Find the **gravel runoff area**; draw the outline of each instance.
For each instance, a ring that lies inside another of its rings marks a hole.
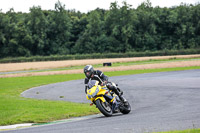
[[[119,62],[126,62],[137,61],[141,61],[153,59],[162,59],[179,58],[195,58],[200,57],[200,54],[197,54],[193,55],[183,55],[165,56],[159,56],[145,57],[141,57],[123,58],[119,58],[101,59],[93,59],[79,60],[75,60],[57,61],[52,61],[38,62],[34,62],[16,63],[4,63],[0,64],[0,72],[15,71],[25,70],[42,69],[60,68],[63,67],[77,66],[91,64],[91,65],[104,63],[105,62],[110,62],[114,63]]]
[[[35,70],[48,69],[65,67],[76,66],[91,64],[93,65],[96,64],[100,64],[106,62],[113,62],[111,63],[122,62],[141,61],[153,59],[160,59],[181,58],[196,58],[200,57],[200,53],[195,55],[185,55],[167,56],[163,56],[143,57],[121,58],[101,59],[97,59],[77,60],[57,61],[36,62],[16,63],[9,63],[1,64],[0,67],[0,72],[18,71],[23,70]],[[166,68],[179,67],[200,66],[200,60],[195,60],[197,61],[184,61],[172,62],[162,63],[152,64],[132,65],[126,66],[110,67],[106,67],[94,68],[104,71],[119,71],[132,70],[147,69]],[[71,74],[82,73],[83,69],[77,69],[73,70],[69,70],[55,71],[35,72],[18,73],[12,74],[4,74],[0,75],[0,78],[11,77],[31,76],[44,75],[68,74]]]
[[[164,68],[181,67],[198,66],[200,66],[200,61],[181,61],[177,62],[171,62],[165,63],[151,64],[135,65],[126,66],[112,67],[106,67],[94,68],[105,72],[108,71],[120,71],[131,70],[148,69]],[[83,71],[83,69],[77,69],[73,70],[69,70],[57,71],[39,72],[33,72],[14,74],[10,74],[0,75],[0,78],[13,77],[31,76],[44,75],[48,75],[65,74],[71,74],[82,73]]]

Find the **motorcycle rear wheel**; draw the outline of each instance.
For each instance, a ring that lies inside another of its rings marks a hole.
[[[122,105],[120,108],[120,112],[124,114],[128,114],[131,110],[131,107],[128,101],[127,102],[126,104],[128,105]]]
[[[96,105],[98,109],[99,109],[101,113],[105,115],[107,117],[108,117],[112,116],[112,112],[113,113],[111,108],[107,102],[108,101],[104,102],[102,102],[99,98],[96,102]]]

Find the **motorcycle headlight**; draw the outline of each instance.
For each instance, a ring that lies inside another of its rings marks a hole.
[[[90,100],[92,97],[92,96],[88,94],[87,95],[87,96]]]
[[[97,87],[97,89],[95,91],[92,95],[92,97],[95,97],[99,91],[99,87]]]

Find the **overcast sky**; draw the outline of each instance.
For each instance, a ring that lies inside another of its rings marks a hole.
[[[42,10],[47,10],[51,9],[54,10],[55,3],[59,0],[0,0],[0,10],[1,8],[3,12],[7,12],[10,8],[14,8],[15,12],[21,11],[22,12],[29,12],[29,8],[35,6],[41,6]],[[93,10],[97,8],[109,9],[111,1],[112,2],[117,1],[119,5],[123,5],[121,4],[123,0],[61,0],[59,1],[67,7],[64,8],[69,9],[75,9],[76,11],[85,12],[85,13],[89,11]],[[152,4],[153,7],[157,6],[164,7],[169,7],[176,6],[180,5],[180,3],[194,4],[198,2],[199,4],[200,0],[150,0]],[[126,1],[128,4],[132,5],[133,8],[137,8],[144,0],[126,0]]]

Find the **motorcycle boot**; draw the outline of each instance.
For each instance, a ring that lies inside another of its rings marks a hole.
[[[119,96],[123,95],[123,91],[118,87],[116,88],[119,93]]]
[[[107,85],[107,88],[113,91],[116,95],[121,96],[123,93],[118,90],[115,86],[111,85]]]
[[[121,101],[126,105],[128,104],[126,99],[121,95],[123,95],[123,91],[121,91],[117,86],[117,89],[119,93],[119,95],[118,95]]]
[[[128,105],[128,103],[126,99],[122,96],[119,97],[122,102],[126,105]]]
[[[122,92],[119,88],[109,84],[107,84],[108,89],[112,90],[118,97],[119,95],[120,100],[124,103],[125,103],[126,105],[127,101],[122,95],[123,95],[123,90]]]

